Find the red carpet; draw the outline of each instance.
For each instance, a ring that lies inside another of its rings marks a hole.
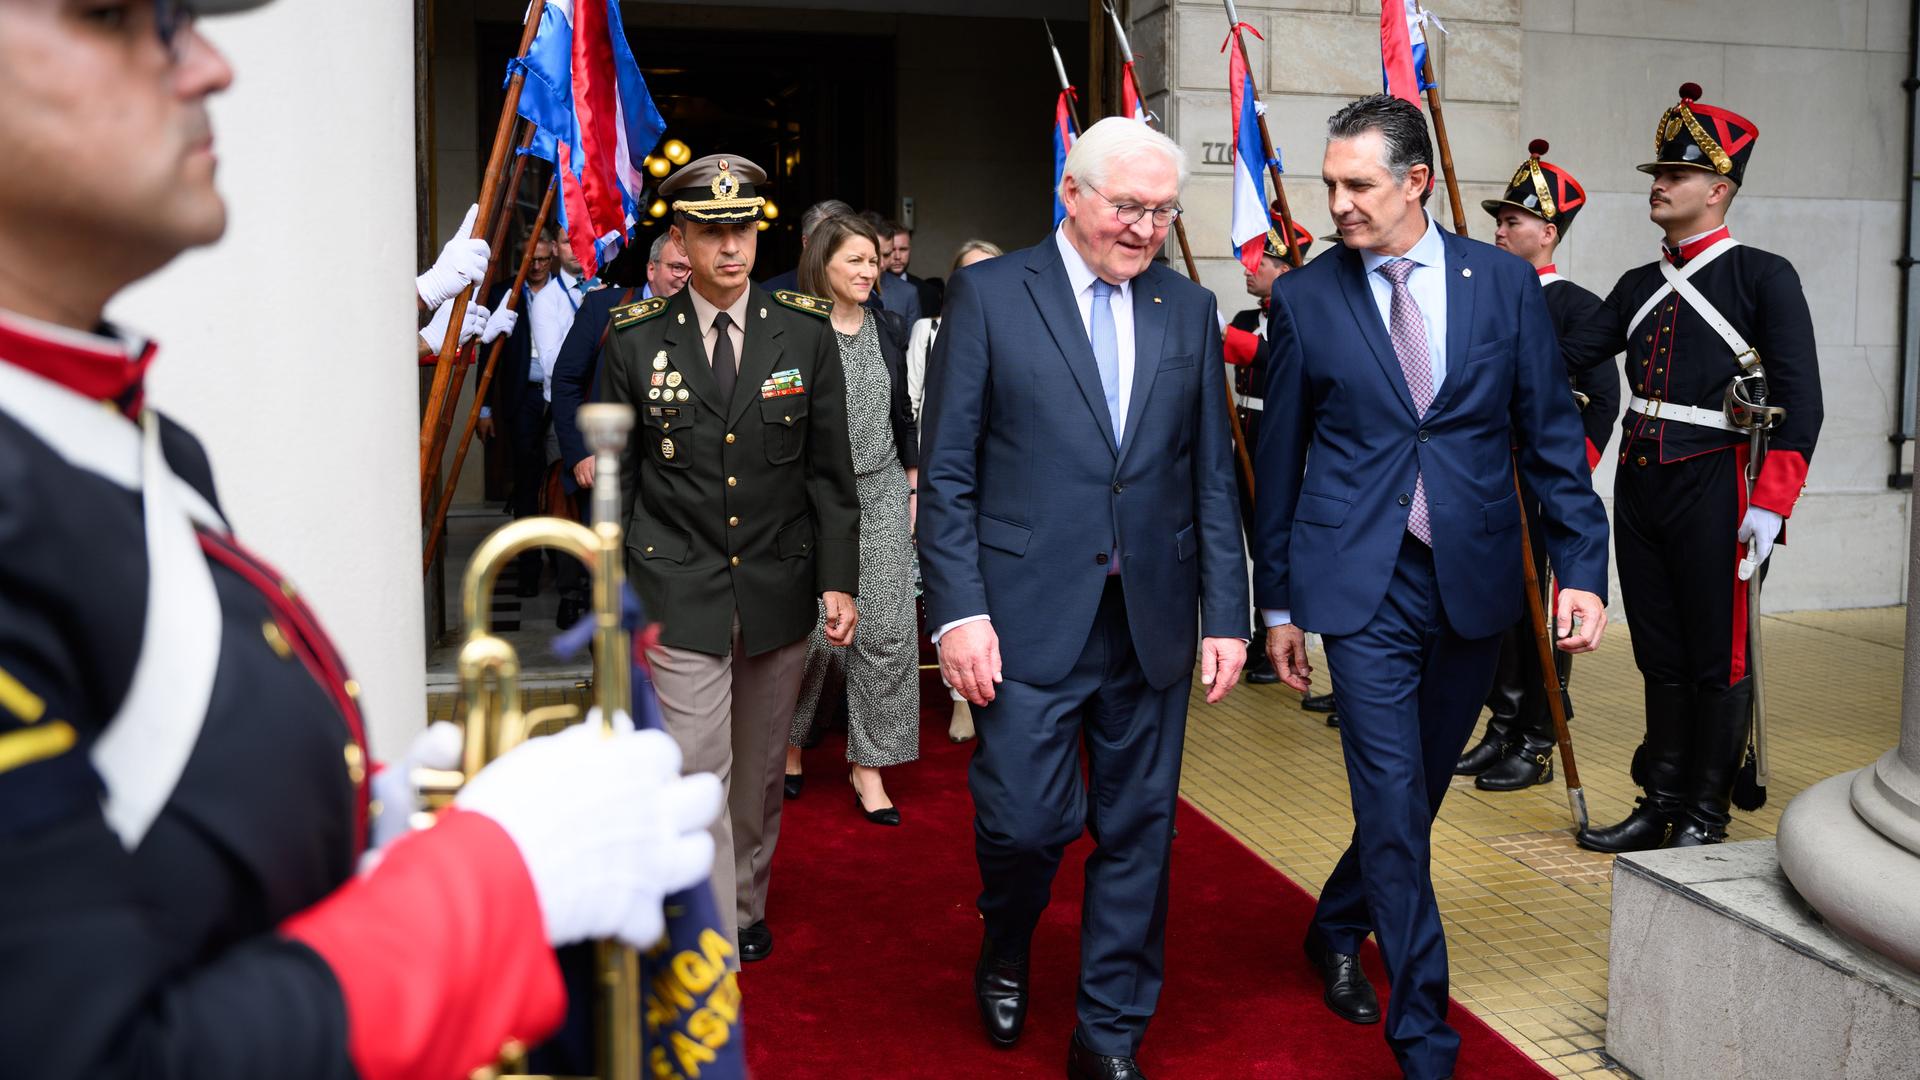
[[[886,771],[887,786],[905,821],[895,830],[868,824],[855,813],[841,736],[830,736],[805,758],[809,781],[803,797],[786,803],[768,911],[777,947],[742,974],[749,1060],[757,1080],[895,1080],[899,1078],[1061,1077],[1074,1015],[1083,862],[1092,842],[1084,838],[1070,849],[1055,883],[1053,902],[1033,944],[1033,1001],[1024,1037],[1011,1052],[992,1048],[982,1032],[971,994],[971,973],[982,933],[974,905],[979,885],[972,843],[972,806],[965,779],[970,747],[947,742],[944,716],[923,723],[921,762]],[[1400,1075],[1378,1025],[1360,1028],[1337,1019],[1321,1004],[1321,986],[1300,953],[1313,898],[1184,801],[1175,846],[1165,986],[1139,1060],[1154,1080],[1238,1080],[1246,1078],[1389,1080]],[[1547,1073],[1456,1003],[1449,1017],[1464,1039],[1459,1080],[1544,1077]],[[1384,974],[1369,943],[1368,972],[1384,993]]]

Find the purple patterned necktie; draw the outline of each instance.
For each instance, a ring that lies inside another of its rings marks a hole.
[[[1408,278],[1416,265],[1411,259],[1398,258],[1386,261],[1377,270],[1390,281],[1392,287],[1389,326],[1389,334],[1417,414],[1423,418],[1434,397],[1433,376],[1423,317],[1407,285]],[[1411,500],[1407,530],[1423,543],[1432,546],[1432,538],[1423,478],[1418,472]]]

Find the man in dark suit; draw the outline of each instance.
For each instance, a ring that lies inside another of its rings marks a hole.
[[[1242,438],[1250,458],[1257,444],[1267,373],[1265,329],[1273,282],[1292,268],[1288,244],[1280,235],[1286,224],[1277,210],[1271,210],[1271,222],[1257,266],[1244,273],[1246,292],[1258,299],[1258,305],[1235,314],[1223,332],[1223,351],[1226,362],[1234,367],[1231,376]],[[1244,678],[1252,684],[1271,684],[1279,681],[1262,648],[1250,654]],[[1236,468],[1243,525],[1246,530],[1254,528],[1253,495],[1246,482],[1247,478]],[[1292,224],[1292,238],[1303,259],[1314,239],[1310,231],[1296,222]],[[1254,640],[1264,636],[1257,611],[1252,611],[1250,625]]]
[[[1506,792],[1552,781],[1556,737],[1530,618],[1523,617],[1507,632],[1502,643],[1495,683],[1486,702],[1491,713],[1483,738],[1456,763],[1455,774],[1474,776],[1476,789]],[[1546,140],[1535,139],[1501,199],[1483,200],[1481,205],[1495,220],[1494,245],[1527,260],[1536,269],[1556,336],[1592,317],[1602,304],[1599,297],[1558,273],[1554,253],[1586,202],[1585,190],[1567,170],[1542,158],[1549,148]],[[1581,416],[1589,468],[1597,466],[1619,410],[1619,372],[1608,363],[1568,375]],[[1556,654],[1556,681],[1563,689],[1571,678],[1571,654]],[[1530,553],[1540,582],[1548,582],[1545,550],[1537,542]],[[1571,700],[1562,694],[1567,719],[1573,718]],[[1527,513],[1538,515],[1537,500],[1527,499]]]
[[[767,957],[774,941],[765,920],[771,863],[778,833],[787,727],[798,693],[808,639],[824,602],[827,639],[838,645],[850,643],[856,622],[859,515],[838,346],[826,322],[827,301],[795,293],[767,294],[749,281],[764,198],[754,193],[766,174],[744,157],[717,154],[690,162],[660,186],[676,214],[673,230],[693,267],[689,286],[670,299],[656,297],[614,310],[602,373],[601,400],[633,405],[638,420],[620,463],[629,576],[661,634],[649,655],[667,729],[681,745],[689,770],[714,772],[727,785],[729,813],[715,824],[715,895],[747,961]]]
[[[1377,1022],[1379,1006],[1357,963],[1360,942],[1376,933],[1392,983],[1386,1037],[1408,1078],[1434,1080],[1451,1074],[1460,1038],[1445,1022],[1448,980],[1444,936],[1428,870],[1431,826],[1493,676],[1501,636],[1523,610],[1519,506],[1514,462],[1542,505],[1534,533],[1543,537],[1563,584],[1556,617],[1562,650],[1590,651],[1605,627],[1607,520],[1586,473],[1582,434],[1537,276],[1526,262],[1495,248],[1442,232],[1423,209],[1432,181],[1432,152],[1423,113],[1410,102],[1377,94],[1350,104],[1332,117],[1322,173],[1343,245],[1277,282],[1269,314],[1270,374],[1258,466],[1256,596],[1269,627],[1267,648],[1284,681],[1304,692],[1310,671],[1302,632],[1322,633],[1333,677],[1356,822],[1354,839],[1323,888],[1305,946],[1335,1012],[1357,1023]]]
[[[948,682],[972,702],[980,743],[970,770],[985,931],[974,991],[990,1038],[1008,1046],[1020,1035],[1026,1013],[1029,944],[1064,849],[1091,822],[1098,846],[1087,862],[1078,1022],[1069,1050],[1069,1077],[1139,1078],[1134,1060],[1161,989],[1169,856],[1189,690],[1197,648],[1210,702],[1232,690],[1244,662],[1247,594],[1226,407],[1218,391],[1221,351],[1216,303],[1210,293],[1153,261],[1177,213],[1186,160],[1178,146],[1138,121],[1114,116],[1089,127],[1068,156],[1059,194],[1069,214],[1057,231],[1030,249],[978,264],[955,275],[930,372],[923,446],[920,545],[927,608]],[[1088,782],[1083,786],[1079,749],[1085,742]]]

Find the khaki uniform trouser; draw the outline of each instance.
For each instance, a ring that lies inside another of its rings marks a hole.
[[[715,842],[714,893],[728,939],[737,943],[739,929],[765,919],[771,865],[778,836],[788,726],[796,703],[808,644],[804,638],[756,657],[744,654],[737,612],[733,621],[731,655],[720,656],[670,647],[653,648],[648,655],[666,726],[682,750],[684,773],[712,772],[722,780],[728,807],[710,829]]]

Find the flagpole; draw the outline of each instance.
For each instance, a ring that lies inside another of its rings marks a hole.
[[[472,360],[453,364],[453,371],[446,395],[448,406],[442,410],[440,421],[433,434],[433,440],[421,484],[421,512],[424,518],[432,505],[434,486],[439,478],[446,442],[450,433],[453,416]],[[502,192],[502,204],[497,208],[489,252],[500,253],[505,251],[512,218],[512,203],[519,189],[524,174],[528,150],[536,134],[535,126],[526,123],[510,178]],[[489,296],[503,260],[495,256],[490,257],[487,270],[476,294],[483,299]]]
[[[1267,121],[1263,111],[1255,109],[1268,171],[1275,192],[1285,234],[1289,260],[1294,269],[1304,264],[1298,244],[1294,242],[1294,225],[1280,170],[1276,162],[1277,157]],[[1224,0],[1229,20],[1232,43],[1239,52],[1242,63],[1251,76],[1251,66],[1241,32],[1241,24],[1233,0]],[[1257,103],[1259,98],[1256,80],[1249,79],[1249,85]]]
[[[1062,57],[1052,34],[1049,21],[1043,18],[1043,26],[1046,32],[1052,58],[1061,92],[1068,94],[1067,107],[1070,129],[1077,138],[1082,130],[1078,117],[1071,85],[1066,74]]]
[[[1431,41],[1422,59],[1420,80],[1427,85],[1426,94],[1437,140],[1443,177],[1446,185],[1456,233],[1465,238],[1468,234],[1463,203],[1455,173],[1437,82],[1433,75]],[[1415,10],[1424,14],[1424,10],[1416,0]]]
[[[1238,463],[1249,493],[1254,492],[1254,475],[1243,429],[1233,391],[1232,380],[1222,364],[1222,383],[1228,404],[1229,425]],[[1124,84],[1134,78],[1133,66],[1136,62],[1127,36],[1116,10],[1110,2],[1102,2],[1112,24],[1122,63],[1120,76]],[[1187,274],[1192,281],[1199,285],[1200,277],[1187,234],[1183,217],[1175,217],[1174,229]],[[1141,103],[1142,112],[1145,113],[1144,99],[1135,80],[1130,88],[1134,99]],[[1143,121],[1152,127],[1152,120]]]
[[[459,349],[459,339],[469,301],[469,291],[463,290],[453,297],[446,335],[437,357],[434,377],[422,423],[420,442],[420,473],[423,479],[436,452],[434,434],[440,429],[442,412],[448,408],[447,391]],[[524,73],[514,64],[477,204],[481,207],[471,235],[476,239],[492,232],[494,210],[500,196],[500,187],[518,116],[518,106],[524,84]],[[546,0],[532,0],[528,8],[516,59],[524,59],[537,33]]]
[[[423,559],[423,574],[430,571],[436,558],[459,477],[495,370],[509,336],[501,334],[490,346],[449,471],[429,528]],[[523,252],[514,284],[502,303],[507,310],[513,310],[521,294],[530,271],[531,262],[538,245],[528,244]],[[535,236],[543,230],[551,213],[559,181],[557,173],[548,185],[532,226]]]

